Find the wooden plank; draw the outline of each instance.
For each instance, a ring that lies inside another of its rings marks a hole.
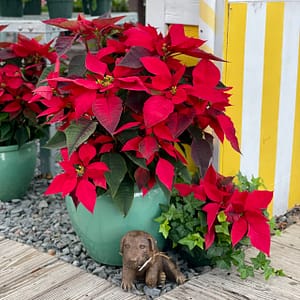
[[[0,241],[0,257],[6,257],[8,258],[13,257],[18,254],[29,249],[33,249],[32,248],[26,245],[19,243],[7,239],[3,239],[5,240]]]
[[[146,0],[145,24],[147,25],[149,24],[154,27],[160,32],[164,34],[167,30],[167,28],[165,20],[165,1],[167,0],[159,0],[161,1],[153,0]]]
[[[175,24],[194,25],[198,26],[199,22],[199,0],[184,0],[186,1],[178,0],[166,0],[166,4],[165,19],[167,24]]]
[[[100,278],[96,276],[83,272],[74,277],[70,280],[54,288],[40,295],[35,296],[35,300],[41,300],[48,299],[46,300],[54,299],[52,300],[61,299],[66,299],[79,300],[87,298],[91,299],[105,291],[109,290],[113,288],[113,284],[106,280]]]
[[[5,288],[1,288],[0,296],[1,300],[31,299],[35,299],[35,296],[40,295],[60,285],[62,285],[67,281],[74,278],[84,271],[79,268],[74,267],[61,261],[57,261],[53,264],[39,269],[35,272],[28,274],[22,278],[18,276],[18,280],[8,284]]]

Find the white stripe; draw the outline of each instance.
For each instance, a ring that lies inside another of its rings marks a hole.
[[[285,5],[283,39],[282,64],[281,81],[278,128],[277,145],[275,182],[274,203],[274,215],[278,215],[286,212],[288,205],[291,167],[295,113],[297,83],[298,55],[299,51],[300,13],[300,5],[296,3],[289,3]]]
[[[207,24],[208,23],[203,22],[201,18],[199,21],[199,35],[200,39],[205,40],[207,40],[206,41],[205,45],[211,49],[212,52],[214,50],[215,34],[214,29],[210,28]]]
[[[253,176],[258,177],[260,149],[261,115],[262,93],[263,77],[264,55],[265,30],[266,12],[266,3],[254,3],[247,5],[247,15],[246,28],[245,45],[244,68],[243,91],[242,124],[241,151],[242,151],[241,162],[241,172],[249,177]]]
[[[201,0],[204,2],[213,10],[215,11],[216,4],[216,0]]]

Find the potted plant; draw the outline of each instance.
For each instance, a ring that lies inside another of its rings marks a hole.
[[[72,17],[73,7],[73,0],[47,0],[48,14],[49,12],[49,18],[70,18]]]
[[[23,15],[23,5],[25,0],[1,0],[0,3],[0,13],[2,17],[22,17]]]
[[[16,43],[8,43],[4,42],[0,43],[0,59],[1,63],[0,74],[0,157],[0,179],[1,183],[0,192],[0,200],[5,201],[24,196],[33,176],[36,163],[36,140],[43,135],[43,128],[36,116],[42,112],[42,105],[35,103],[30,103],[37,82],[48,60],[53,63],[56,58],[56,54],[50,49],[50,43],[43,45],[34,39],[29,39],[22,35],[18,35],[18,39]]]
[[[62,172],[55,177],[48,188],[46,194],[60,193],[65,197],[70,217],[76,231],[90,255],[99,262],[120,265],[119,242],[123,234],[129,230],[142,229],[152,234],[161,242],[158,232],[159,224],[152,220],[160,214],[159,203],[168,205],[175,183],[187,184],[185,188],[195,194],[203,188],[195,186],[204,175],[213,173],[210,166],[213,150],[212,128],[221,142],[226,137],[236,151],[240,151],[233,124],[226,114],[226,107],[230,105],[230,89],[220,82],[220,73],[213,61],[220,59],[200,49],[204,41],[186,36],[182,25],[171,25],[165,37],[153,27],[139,24],[119,24],[120,18],[87,20],[79,14],[78,20],[56,19],[43,22],[71,31],[71,35],[59,37],[56,43],[58,53],[62,59],[73,46],[82,50],[73,55],[69,62],[61,59],[55,70],[47,76],[47,84],[36,88],[34,101],[40,102],[48,108],[41,114],[47,117],[47,122],[57,124],[58,131],[48,143],[48,147],[60,148]],[[216,208],[208,211],[209,236],[212,241],[214,221],[217,213]],[[181,60],[182,54],[198,58],[197,64],[189,67]],[[211,179],[208,195],[218,190],[218,181]],[[194,161],[197,171],[191,175],[188,169],[189,156]],[[260,208],[265,208],[267,203],[261,196],[262,202]],[[180,192],[182,198],[186,193],[183,187]],[[202,192],[200,201],[206,200]],[[221,197],[225,191],[216,194]]]
[[[197,267],[207,265],[228,269],[235,266],[242,279],[255,275],[253,270],[261,270],[267,280],[272,275],[284,275],[283,271],[274,269],[267,258],[270,254],[271,234],[276,233],[274,218],[269,218],[267,208],[273,198],[273,193],[264,189],[264,185],[261,179],[253,177],[249,180],[239,172],[236,177],[231,176],[226,177],[216,172],[211,165],[205,175],[198,183],[193,184],[179,183],[175,184],[174,192],[171,198],[170,204],[162,206],[162,213],[156,220],[160,225],[160,231],[176,251],[180,253],[192,267]],[[257,249],[257,257],[246,258],[245,251],[250,244]]]
[[[89,12],[91,16],[101,16],[106,14],[110,14],[112,7],[112,0],[88,0]]]
[[[25,0],[24,7],[23,11],[24,15],[40,15],[41,13],[41,0]]]

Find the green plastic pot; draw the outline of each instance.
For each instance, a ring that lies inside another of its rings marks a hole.
[[[73,7],[73,0],[47,0],[47,4],[49,16],[49,18],[70,18],[72,17]]]
[[[17,145],[7,146],[0,146],[0,201],[9,201],[13,199],[20,198],[25,195],[25,194],[28,189],[32,179],[33,178],[36,165],[37,153],[37,146],[35,141],[31,141],[19,148]]]
[[[5,17],[22,17],[23,15],[23,4],[22,0],[0,0],[0,16]]]
[[[122,266],[122,258],[119,253],[120,251],[120,241],[123,235],[132,230],[143,230],[151,234],[157,240],[159,249],[163,249],[165,244],[165,240],[159,232],[159,224],[153,220],[161,214],[159,203],[166,204],[169,202],[160,188],[154,188],[143,197],[141,193],[135,193],[132,205],[126,217],[124,217],[117,207],[113,203],[109,194],[107,193],[98,197],[93,215],[80,204],[76,208],[70,195],[66,197],[66,203],[71,222],[76,233],[89,254],[95,261],[109,265]]]
[[[40,15],[41,13],[41,0],[29,0],[31,1],[26,1],[24,6],[24,10],[23,11],[24,15]]]
[[[89,0],[89,7],[90,15],[93,16],[101,16],[111,11],[112,4],[112,0]]]

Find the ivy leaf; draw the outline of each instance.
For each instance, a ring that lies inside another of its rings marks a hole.
[[[167,219],[162,223],[160,224],[159,231],[163,235],[166,240],[168,236],[169,234],[169,230],[170,232],[171,226],[169,225],[169,221]],[[159,221],[159,219],[156,220]]]

